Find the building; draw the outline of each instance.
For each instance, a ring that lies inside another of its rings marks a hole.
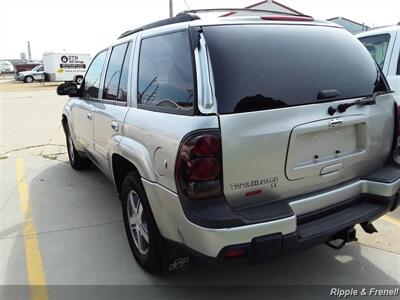
[[[295,14],[302,14],[302,13],[298,11],[273,0],[265,0],[267,1],[262,1],[246,7],[247,8],[266,10]],[[247,15],[245,16],[254,15],[265,15],[265,13],[254,11],[256,12],[246,11],[240,11],[236,12],[230,12],[226,14],[222,15],[223,16],[231,16],[233,15],[240,16]]]
[[[356,34],[361,32],[366,31],[370,29],[370,27],[364,24],[359,23],[343,17],[337,17],[328,19],[327,20],[335,23],[343,27],[347,30],[353,34]]]

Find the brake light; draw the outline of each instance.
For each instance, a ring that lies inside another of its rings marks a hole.
[[[270,16],[261,16],[261,19],[266,20],[284,21],[313,21],[315,20],[311,17],[303,16],[277,16],[274,15]]]
[[[181,143],[177,158],[175,169],[175,176],[178,192],[191,199],[218,197],[222,196],[222,165],[221,142],[219,131],[201,131],[189,135]]]

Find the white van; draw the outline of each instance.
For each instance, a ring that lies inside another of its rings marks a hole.
[[[395,98],[398,104],[400,102],[400,24],[395,26],[385,27],[358,34],[357,37],[366,47],[382,70],[387,79],[392,90],[395,91]]]
[[[47,81],[79,81],[79,79],[82,79],[91,60],[90,54],[65,53],[61,53],[45,52],[43,55],[43,59],[44,71]]]

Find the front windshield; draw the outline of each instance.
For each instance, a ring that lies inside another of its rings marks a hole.
[[[41,68],[43,67],[40,65],[37,66],[32,69],[32,71],[39,71],[40,67]]]

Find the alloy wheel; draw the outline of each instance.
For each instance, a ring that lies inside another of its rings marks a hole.
[[[147,223],[143,214],[143,206],[139,196],[135,191],[130,191],[128,194],[127,205],[127,209],[128,221],[131,235],[136,247],[140,254],[146,255],[149,249],[149,238],[148,227]]]

